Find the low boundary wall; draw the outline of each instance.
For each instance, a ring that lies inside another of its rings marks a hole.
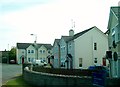
[[[59,86],[66,86],[64,87],[69,86],[70,86],[74,87],[72,86],[79,87],[93,87],[92,82],[92,77],[83,76],[79,76],[65,75],[52,74],[48,73],[37,72],[29,70],[29,68],[25,68],[24,71],[23,76],[25,81],[31,85],[36,86],[34,87],[38,86],[43,87],[44,85],[44,87]],[[114,87],[112,86],[116,87],[120,87],[120,78],[106,78],[106,87]]]
[[[24,75],[23,75],[26,82],[32,85],[41,86],[49,87],[54,86],[72,86],[73,87],[73,86],[92,87],[92,80],[91,79],[93,78],[89,77],[85,77],[87,76],[82,77],[78,76],[62,75],[52,74],[39,72],[31,71],[27,69],[24,70]]]

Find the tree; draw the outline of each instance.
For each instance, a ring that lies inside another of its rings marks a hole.
[[[12,47],[9,53],[9,60],[15,60],[16,62],[16,47]]]

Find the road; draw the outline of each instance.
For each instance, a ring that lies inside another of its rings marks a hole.
[[[10,79],[18,75],[22,74],[22,65],[12,64],[2,64],[2,84],[3,84]]]

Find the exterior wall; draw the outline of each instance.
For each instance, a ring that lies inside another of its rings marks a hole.
[[[64,68],[67,68],[67,65],[65,61],[66,61],[67,49],[67,43],[63,40],[65,39],[61,38],[60,43],[60,56],[61,54],[60,58],[60,62],[61,60],[60,65],[65,65]]]
[[[105,36],[102,32],[97,29],[93,29],[89,31],[83,35],[74,40],[75,44],[75,68],[85,68],[85,69],[89,67],[89,66],[96,65],[102,65],[102,59],[105,55],[106,50],[108,50],[108,41],[107,36]],[[82,58],[82,67],[79,67],[79,58]],[[97,43],[97,50],[94,50],[94,43]],[[93,58],[97,58],[97,62],[95,65],[94,61],[95,59]]]
[[[33,62],[36,57],[36,53],[35,49],[31,44],[26,50],[27,58],[28,63],[29,62]],[[34,52],[32,54],[32,49]],[[30,50],[30,54],[29,52]]]
[[[20,64],[22,64],[22,57],[24,57],[25,63],[27,61],[26,56],[26,50],[24,49],[17,49],[16,55],[17,59],[16,57],[17,61],[17,63]]]
[[[110,71],[111,77],[120,77],[120,29],[119,25],[118,18],[117,19],[113,12],[111,8],[110,13],[110,17],[109,18],[110,20],[108,24],[109,25],[108,30],[109,28],[108,39],[109,50],[112,51],[112,59],[109,59],[110,63]],[[114,52],[117,52],[118,56],[118,60],[116,61],[114,61],[114,57],[113,56]],[[113,41],[115,41],[116,47],[115,49],[113,46]]]
[[[53,47],[53,51],[54,59],[54,68],[59,68],[60,66],[60,62],[59,64],[60,60],[60,51],[59,53],[60,49],[59,51],[60,48],[56,42]]]
[[[68,54],[71,54],[72,58],[72,65],[74,69],[75,67],[74,68],[75,64],[75,50],[74,45],[74,41],[72,40],[73,41],[69,41],[68,44]],[[69,69],[70,67],[70,59],[69,61]]]
[[[112,11],[111,9],[110,18],[111,16],[110,21],[110,26],[108,26],[112,29],[115,27],[118,22],[118,21],[115,15]]]
[[[75,67],[74,65],[75,69],[84,68],[89,68],[87,67],[94,63],[91,61],[93,60],[92,57],[92,50],[91,52],[92,48],[92,37],[88,34],[87,33],[83,35],[82,36],[77,38],[77,39],[74,40],[75,46]],[[79,67],[79,58],[82,58],[82,67]]]
[[[48,51],[45,46],[42,45],[38,50],[38,59],[46,62],[47,60]]]

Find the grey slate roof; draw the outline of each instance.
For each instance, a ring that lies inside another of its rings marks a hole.
[[[63,38],[65,42],[67,42],[73,38],[73,36],[62,36],[62,38]]]
[[[79,37],[80,36],[81,36],[86,33],[90,30],[94,28],[96,28],[94,27],[96,26],[92,27],[83,31],[78,33],[73,36],[73,39],[75,39]]]
[[[35,46],[34,43],[17,43],[17,49],[25,49],[29,47],[31,45]],[[52,45],[51,44],[37,44],[38,48],[39,48],[43,45],[48,49],[51,49],[52,47]]]
[[[33,44],[31,43],[17,43],[17,49],[25,49],[31,45]]]
[[[55,41],[59,46],[60,39],[55,39]]]
[[[78,33],[73,36],[72,35],[72,39],[70,35],[69,37],[71,38],[67,41],[69,41],[73,40],[79,37],[80,36],[81,36],[91,30],[97,26],[94,26],[90,28]]]

